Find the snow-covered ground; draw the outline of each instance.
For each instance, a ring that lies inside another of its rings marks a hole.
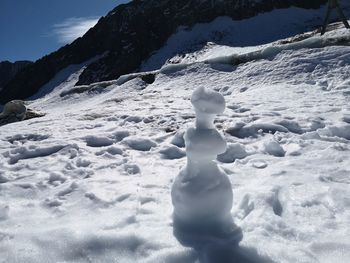
[[[174,179],[186,162],[182,132],[194,124],[194,114],[189,97],[196,87],[204,86],[218,91],[225,96],[227,110],[215,120],[216,128],[224,134],[228,144],[228,152],[218,157],[218,164],[228,175],[233,186],[234,204],[232,215],[236,224],[243,229],[243,238],[240,249],[252,257],[252,262],[314,262],[341,263],[350,261],[350,47],[329,45],[320,48],[307,41],[289,48],[265,49],[271,51],[257,59],[236,65],[223,64],[223,57],[232,58],[232,53],[216,51],[210,63],[201,62],[200,58],[184,66],[158,71],[155,82],[148,84],[137,77],[119,86],[116,81],[95,84],[68,94],[80,74],[74,74],[66,81],[44,97],[31,102],[30,107],[48,114],[44,117],[0,127],[0,262],[152,262],[193,263],[198,261],[197,253],[180,245],[173,235],[172,222],[171,188]],[[346,29],[338,29],[328,33],[321,39],[344,38],[350,34]]]

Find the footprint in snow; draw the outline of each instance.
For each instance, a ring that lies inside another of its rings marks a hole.
[[[57,193],[57,196],[60,198],[64,197],[69,194],[76,190],[78,188],[78,184],[75,182],[73,182],[70,186],[65,189],[62,190]]]
[[[2,221],[8,219],[9,215],[10,208],[9,207],[9,206],[4,204],[0,204],[0,221]]]
[[[123,150],[117,147],[113,146],[109,147],[100,151],[96,152],[95,155],[100,156],[105,154],[114,155],[112,156],[117,155],[123,155]]]
[[[6,138],[9,143],[14,144],[15,142],[19,142],[23,144],[26,142],[31,141],[42,141],[47,139],[51,136],[48,135],[34,134],[17,134]]]
[[[298,122],[291,120],[286,119],[282,119],[282,120],[276,122],[275,124],[280,125],[284,127],[289,130],[289,131],[293,133],[300,134],[304,133],[303,129],[301,127]]]
[[[5,174],[0,171],[0,184],[3,184],[9,182],[11,179],[5,175]]]
[[[21,160],[28,159],[43,157],[49,156],[54,154],[69,146],[65,145],[56,145],[45,147],[37,147],[33,145],[26,147],[22,146],[7,152],[3,154],[5,157],[9,158],[8,162],[11,166],[17,163]]]
[[[48,182],[48,183],[52,185],[57,186],[63,183],[67,180],[67,178],[61,174],[59,173],[53,172],[49,175]]]
[[[343,116],[342,120],[347,123],[350,124],[350,114],[347,114]]]
[[[52,199],[52,200],[48,198],[49,199],[45,199],[44,204],[46,206],[50,208],[53,208],[61,206],[63,203],[63,202],[57,199]]]
[[[323,182],[331,182],[335,183],[346,184],[350,185],[350,176],[349,178],[350,171],[346,170],[340,170],[333,173],[334,174],[327,175],[323,175],[319,177],[319,180]]]
[[[236,113],[244,113],[252,110],[249,108],[242,107],[237,105],[230,105],[226,107],[230,109]]]
[[[140,197],[139,200],[141,205],[142,205],[152,202],[156,202],[156,199],[152,197]]]
[[[129,116],[125,118],[121,124],[122,125],[126,124],[127,122],[134,123],[138,123],[142,121],[143,119],[142,117],[138,116]]]
[[[127,163],[128,164],[124,164],[123,167],[124,170],[127,175],[133,175],[141,173],[141,169],[140,168],[137,164],[133,164]]]
[[[78,158],[76,162],[76,166],[79,167],[85,168],[91,165],[92,164],[91,161],[85,159],[79,158]]]
[[[302,149],[300,145],[295,143],[291,143],[284,146],[284,147],[286,151],[286,154],[290,156],[298,156],[302,154],[301,151]]]
[[[254,160],[251,162],[253,167],[259,169],[263,169],[267,167],[268,165],[265,161],[259,160]]]
[[[350,140],[350,124],[344,124],[346,125],[329,126],[324,129],[321,131],[322,135],[324,135],[328,137],[336,137],[348,140]]]
[[[120,195],[116,200],[118,202],[122,202],[126,200],[131,197],[131,194],[122,194],[124,195]]]
[[[270,198],[267,199],[267,201],[271,206],[273,210],[274,214],[280,217],[281,217],[283,212],[283,208],[282,204],[280,200],[280,189],[276,188],[272,190],[272,194],[271,194]]]
[[[242,87],[244,88],[240,88],[239,91],[241,93],[245,92],[250,88],[246,87]]]

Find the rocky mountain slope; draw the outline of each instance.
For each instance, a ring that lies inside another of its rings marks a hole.
[[[181,26],[189,27],[199,22],[209,22],[219,16],[227,16],[237,20],[247,18],[277,8],[283,8],[294,6],[305,8],[316,8],[328,1],[324,0],[311,0],[307,1],[297,0],[233,0],[150,0],[146,1],[135,0],[130,3],[118,6],[106,16],[101,18],[96,26],[88,31],[83,37],[78,39],[71,44],[63,47],[57,51],[40,59],[20,73],[4,87],[0,94],[0,100],[1,104],[13,99],[24,99],[36,93],[41,87],[52,79],[60,71],[73,64],[79,64],[98,56],[97,60],[87,65],[85,69],[79,78],[78,84],[89,84],[94,82],[115,79],[124,74],[136,71],[144,60],[148,58],[155,51],[161,48],[172,34]]]
[[[17,61],[13,63],[12,63],[8,61],[4,61],[0,62],[0,90],[20,71],[27,66],[32,64],[34,62],[28,61]]]

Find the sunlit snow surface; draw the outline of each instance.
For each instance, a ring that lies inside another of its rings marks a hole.
[[[44,117],[0,127],[0,262],[152,262],[193,263],[199,261],[196,252],[181,246],[173,236],[170,190],[174,179],[186,162],[181,133],[194,124],[194,115],[189,96],[200,85],[219,91],[226,97],[227,109],[216,120],[216,128],[223,132],[228,143],[228,151],[219,157],[219,164],[229,176],[233,187],[234,203],[232,214],[235,222],[243,231],[242,247],[256,249],[259,257],[276,262],[348,262],[350,254],[350,47],[338,46],[310,49],[301,47],[291,50],[282,50],[274,56],[238,65],[196,63],[175,70],[160,72],[150,86],[137,77],[119,86],[104,83],[89,92],[59,96],[61,91],[70,89],[77,80],[78,73],[45,97],[32,102],[30,107],[48,113]],[[344,36],[348,31],[341,29],[325,35]]]

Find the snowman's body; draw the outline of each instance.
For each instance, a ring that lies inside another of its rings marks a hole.
[[[213,123],[215,115],[223,112],[225,108],[225,101],[222,95],[216,92],[203,88],[199,88],[193,94],[191,100],[196,112],[196,128],[192,128],[188,129],[184,136],[186,146],[187,158],[187,164],[181,171],[175,181],[172,188],[172,200],[174,208],[174,219],[175,227],[179,228],[187,236],[192,234],[199,235],[224,235],[232,233],[232,220],[230,212],[232,207],[233,197],[232,189],[230,181],[226,174],[219,168],[215,161],[217,155],[225,152],[226,148],[226,142],[222,136],[215,128]]]

